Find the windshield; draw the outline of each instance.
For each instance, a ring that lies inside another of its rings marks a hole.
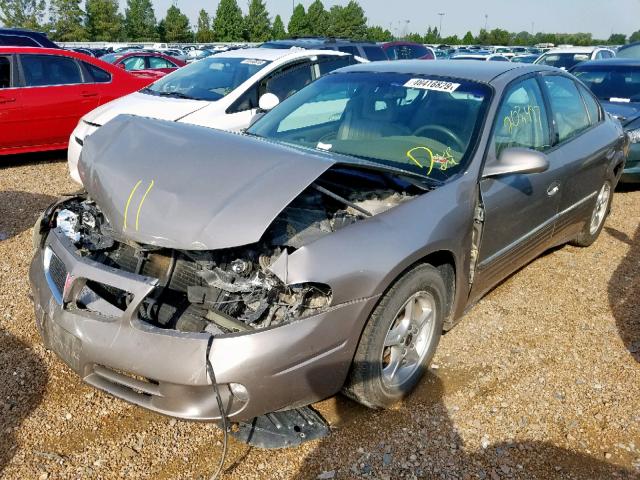
[[[543,55],[536,63],[564,69],[569,69],[581,62],[589,60],[591,56],[587,53],[551,53]]]
[[[616,67],[611,66],[593,67],[581,69],[580,67],[571,72],[589,87],[598,98],[605,101],[622,102],[640,102],[640,68],[624,66]]]
[[[343,154],[406,170],[438,180],[444,180],[465,169],[490,98],[490,90],[487,86],[472,82],[430,76],[424,77],[410,74],[357,72],[331,74],[319,79],[285,101],[254,124],[247,133],[290,144]]]
[[[231,58],[209,57],[179,69],[157,81],[142,91],[149,94],[209,101],[215,101],[224,97],[256,73],[271,63],[265,60],[246,58]]]

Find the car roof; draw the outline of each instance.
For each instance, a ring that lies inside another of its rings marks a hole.
[[[290,49],[255,48],[240,49],[230,50],[216,54],[215,57],[232,58],[247,58],[270,61],[275,61],[290,56],[307,57],[317,55],[349,55],[345,53],[328,50],[309,50],[294,47]]]
[[[344,72],[393,73],[423,75],[432,75],[442,77],[451,77],[465,80],[489,83],[496,78],[506,73],[512,72],[520,74],[541,71],[558,71],[558,69],[549,66],[506,62],[470,62],[462,60],[451,60],[432,62],[427,62],[420,60],[401,60],[397,61],[380,61],[354,65],[340,69],[338,72]]]
[[[628,58],[612,58],[608,59],[604,59],[588,61],[582,62],[575,66],[581,68],[585,66],[621,66],[636,67],[640,68],[640,59]]]
[[[327,46],[338,45],[342,46],[347,45],[355,45],[380,46],[374,42],[365,40],[352,40],[344,38],[305,37],[299,38],[268,41],[264,43],[270,44],[300,46],[307,48],[311,48],[314,46]]]
[[[580,46],[576,47],[554,48],[545,53],[551,53],[555,54],[556,53],[592,53],[596,50],[602,47],[587,47]]]

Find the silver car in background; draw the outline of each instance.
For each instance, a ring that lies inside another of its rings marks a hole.
[[[49,208],[35,228],[35,253],[30,272],[37,322],[46,344],[89,384],[143,407],[180,418],[215,421],[221,418],[207,366],[211,364],[227,418],[236,422],[309,404],[342,391],[371,408],[387,407],[410,393],[428,367],[443,332],[452,328],[467,309],[494,286],[547,249],[567,242],[586,247],[597,239],[610,208],[612,194],[621,173],[628,144],[620,124],[604,113],[595,97],[575,78],[555,68],[506,62],[440,62],[402,61],[365,64],[338,70],[309,85],[263,116],[243,135],[157,120],[120,115],[86,139],[78,169],[88,194],[62,199]]]

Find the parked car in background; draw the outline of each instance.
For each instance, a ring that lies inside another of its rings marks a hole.
[[[187,54],[185,62],[188,64],[214,55],[219,52],[208,49],[190,49]]]
[[[140,51],[128,51],[130,52],[108,54],[99,58],[101,60],[110,63],[135,75],[154,76],[158,78],[172,72],[185,65],[186,63],[163,53]]]
[[[552,49],[541,55],[534,63],[537,64],[550,66],[568,70],[583,61],[605,59],[615,57],[615,52],[609,49],[594,47],[572,47],[568,48],[560,48]]]
[[[583,62],[572,69],[571,72],[590,88],[593,94],[597,96],[606,111],[618,119],[629,136],[630,146],[624,171],[621,178],[621,182],[640,182],[640,59],[615,58],[607,60]]]
[[[510,62],[509,58],[499,54],[472,53],[467,53],[465,54],[455,54],[450,57],[451,60],[466,60],[485,61],[489,61]]]
[[[0,46],[15,46],[34,47],[55,48],[59,48],[59,46],[53,42],[43,33],[31,30],[16,28],[0,28]]]
[[[245,128],[249,125],[259,107],[271,107],[299,90],[317,78],[335,69],[357,63],[354,56],[340,52],[296,49],[292,51],[277,49],[256,48],[235,50],[220,53],[190,64],[163,78],[144,89],[105,105],[84,116],[71,135],[68,152],[68,160],[71,177],[80,183],[77,165],[85,138],[119,114],[130,114],[235,131]]]
[[[511,61],[515,63],[533,63],[538,59],[539,55],[535,54],[523,54],[519,55],[515,55],[515,56],[511,58]]]
[[[514,53],[511,48],[507,47],[494,47],[492,53],[497,54],[510,59],[510,58],[514,56]]]
[[[601,234],[624,160],[626,138],[619,123],[602,111],[596,99],[571,75],[551,67],[490,62],[481,63],[405,61],[355,65],[324,76],[264,115],[243,135],[142,117],[120,116],[88,137],[79,168],[88,193],[54,202],[34,228],[34,254],[29,273],[37,327],[47,345],[88,384],[145,408],[184,419],[247,421],[264,414],[303,406],[342,392],[370,408],[387,408],[408,395],[427,371],[443,332],[452,329],[466,311],[491,289],[546,250],[569,242],[586,248]],[[277,413],[265,424],[279,426]]]
[[[632,59],[640,59],[640,42],[637,42],[622,46],[617,50],[616,56],[621,58]]]
[[[90,49],[86,48],[69,48],[68,50],[87,55],[92,57],[96,57],[95,53]]]
[[[60,49],[48,49],[29,47],[0,47],[0,155],[67,148],[68,137],[81,117],[98,106],[147,86],[154,78],[133,76],[119,68],[83,54]]]
[[[289,49],[293,47],[322,50],[335,50],[350,54],[370,61],[376,61],[389,60],[381,46],[374,42],[362,41],[356,41],[345,39],[317,37],[311,37],[309,38],[303,38],[284,40],[269,41],[262,44],[260,48],[285,49]]]
[[[388,42],[381,45],[381,46],[389,60],[407,60],[412,59],[433,60],[437,59],[433,49],[417,43],[402,41],[395,41],[393,42]]]

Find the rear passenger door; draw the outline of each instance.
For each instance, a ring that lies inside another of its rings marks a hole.
[[[541,253],[549,245],[559,204],[559,170],[561,166],[557,160],[551,160],[549,170],[534,174],[512,174],[480,179],[481,200],[484,207],[484,220],[472,296],[478,298],[502,279]],[[492,137],[485,165],[490,166],[506,148],[526,148],[546,153],[551,147],[549,120],[542,90],[535,75],[510,85],[505,92],[495,120]]]
[[[551,109],[554,148],[547,154],[561,167],[560,204],[560,212],[554,236],[570,236],[579,231],[592,208],[595,197],[603,182],[607,164],[607,157],[616,153],[614,146],[600,140],[611,136],[597,134],[597,128],[605,128],[602,121],[604,116],[598,103],[587,89],[568,76],[549,74],[542,76],[544,89]]]
[[[58,55],[22,54],[18,56],[21,71],[22,91],[22,100],[21,125],[28,133],[25,146],[54,145],[59,144],[63,147],[80,117],[97,106],[99,102],[99,94],[91,84],[85,86],[83,75],[79,63],[74,58]]]

